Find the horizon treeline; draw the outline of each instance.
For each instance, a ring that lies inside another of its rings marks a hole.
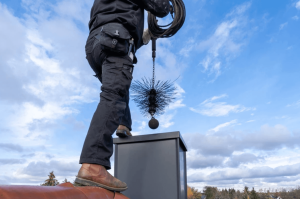
[[[187,196],[188,194],[188,199],[201,199],[202,195],[203,196],[207,197],[204,199],[276,199],[300,199],[300,187],[294,188],[292,188],[288,190],[283,188],[281,189],[270,190],[264,189],[259,189],[258,193],[253,187],[250,191],[249,187],[245,186],[243,191],[237,190],[233,188],[225,189],[219,189],[216,187],[212,187],[208,186],[204,187],[203,191],[202,193],[193,187],[189,186],[188,185]]]
[[[296,188],[292,188],[288,190],[283,188],[279,189],[272,190],[268,189],[261,189],[257,192],[253,187],[251,191],[246,185],[242,191],[233,189],[235,188],[223,189],[218,189],[217,187],[205,186],[202,193],[195,188],[188,185],[187,188],[187,199],[204,199],[202,196],[205,196],[205,199],[295,199],[300,199],[300,185]],[[41,186],[55,186],[60,184],[56,178],[53,171],[48,175],[48,177]],[[76,186],[82,186],[75,183],[75,180],[72,184]],[[62,183],[69,182],[66,178]]]

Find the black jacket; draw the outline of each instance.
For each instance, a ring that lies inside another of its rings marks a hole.
[[[92,8],[91,13],[89,25],[90,33],[94,30],[103,25],[107,23],[115,22],[123,24],[125,28],[129,31],[135,42],[136,49],[140,48],[143,44],[142,38],[144,26],[144,9],[151,12],[153,14],[158,17],[162,17],[166,16],[169,12],[169,0],[95,0]],[[87,45],[87,52],[91,51],[89,45]],[[94,34],[90,34],[90,38]]]

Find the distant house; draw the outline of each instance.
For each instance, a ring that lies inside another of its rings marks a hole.
[[[283,199],[279,196],[277,197],[273,195],[271,195],[270,194],[269,199]]]

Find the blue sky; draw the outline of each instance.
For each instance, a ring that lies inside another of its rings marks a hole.
[[[147,126],[148,118],[143,118],[133,101],[130,102],[133,121],[133,135],[139,135],[175,131],[180,131],[190,149],[187,154],[188,174],[188,184],[199,189],[207,185],[213,186],[241,188],[245,185],[257,188],[295,187],[300,184],[300,117],[299,113],[300,107],[300,63],[300,0],[274,1],[220,1],[190,0],[185,2],[187,13],[186,22],[180,31],[172,38],[158,40],[157,78],[163,80],[172,80],[177,78],[177,99],[159,119],[161,124],[157,130],[150,130]],[[66,178],[72,181],[75,177],[80,166],[78,162],[81,149],[92,116],[99,101],[100,85],[85,59],[84,47],[88,32],[89,13],[93,0],[59,0],[55,1],[29,0],[0,0],[0,167],[1,171],[0,184],[41,184],[52,169],[60,181]],[[137,55],[139,60],[133,75],[135,80],[151,76],[151,46],[147,45],[140,49]],[[168,17],[160,22],[169,21]]]

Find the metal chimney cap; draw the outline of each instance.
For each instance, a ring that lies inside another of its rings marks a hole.
[[[114,144],[121,144],[137,142],[143,142],[159,140],[165,140],[170,139],[179,138],[179,139],[184,151],[186,151],[188,150],[186,145],[179,131],[174,131],[176,132],[170,132],[154,134],[148,134],[144,135],[132,136],[124,138],[114,138],[113,141]]]

